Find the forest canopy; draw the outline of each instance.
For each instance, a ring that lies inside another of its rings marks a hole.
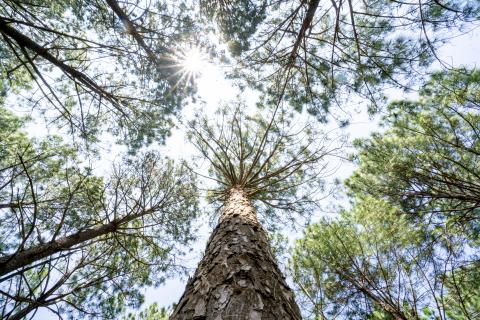
[[[294,275],[312,315],[321,319],[342,316],[352,319],[474,319],[480,314],[478,279],[480,233],[479,222],[478,180],[480,151],[479,136],[480,79],[478,71],[454,70],[447,73],[438,73],[421,89],[419,99],[396,101],[392,103],[382,121],[385,131],[373,134],[370,138],[356,141],[358,168],[346,183],[353,209],[341,213],[337,219],[325,219],[308,227],[303,240],[297,240],[293,261]]]
[[[475,31],[480,21],[480,3],[475,0],[429,0],[407,1],[361,0],[213,0],[187,1],[59,0],[2,1],[0,5],[0,318],[5,319],[168,319],[260,318],[319,319],[474,319],[480,317],[480,72],[472,60],[461,66],[455,62],[467,39],[480,43]],[[166,302],[161,299],[162,285],[170,279],[179,283]],[[360,139],[351,139],[357,117],[369,122]]]

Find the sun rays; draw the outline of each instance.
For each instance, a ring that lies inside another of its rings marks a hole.
[[[175,74],[178,78],[177,82],[174,87],[175,89],[183,83],[185,86],[194,81],[198,77],[204,73],[207,68],[208,64],[208,55],[197,46],[193,46],[188,48],[180,50],[170,58],[175,62],[172,66],[178,69]]]

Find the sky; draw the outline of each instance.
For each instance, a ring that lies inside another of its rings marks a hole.
[[[235,101],[239,92],[231,81],[225,79],[221,68],[207,63],[203,66],[201,75],[198,79],[198,93],[205,102],[204,108],[207,112],[215,110],[222,102]],[[455,67],[466,66],[471,67],[480,66],[480,30],[476,29],[470,33],[454,39],[451,43],[444,46],[439,52],[441,59]],[[155,289],[151,288],[146,290],[144,308],[155,301],[161,306],[167,307],[178,301],[184,291],[187,279],[168,279],[163,286]],[[375,119],[370,119],[366,112],[359,112],[353,117],[354,121],[344,130],[350,140],[367,137],[373,132],[379,130]],[[203,253],[211,228],[205,218],[201,223],[199,238],[193,246],[193,251],[186,257],[185,262],[191,269],[192,274]],[[192,149],[188,142],[184,141],[181,133],[177,131],[167,143],[165,151],[171,153],[188,154]],[[343,162],[335,174],[336,178],[344,179],[350,175],[355,167],[352,163]],[[241,95],[248,105],[253,105],[259,95],[249,89]],[[412,97],[398,91],[391,91],[388,97],[393,100]],[[288,235],[295,237],[301,234],[287,230]],[[438,68],[440,64],[436,63],[431,68]],[[327,212],[319,212],[317,218],[322,215]],[[333,199],[325,199],[325,204]]]
[[[197,82],[198,86],[198,94],[202,102],[184,108],[182,118],[191,118],[194,109],[201,109],[208,114],[213,112],[223,103],[238,100],[240,92],[230,80],[225,79],[222,66],[213,65],[207,61],[197,61],[193,67],[198,74]],[[453,66],[467,66],[471,67],[480,66],[480,30],[477,29],[461,37],[455,39],[440,50],[440,57]],[[150,304],[156,302],[161,306],[169,306],[178,301],[185,288],[187,278],[168,279],[160,288],[146,288],[144,308]],[[192,251],[180,263],[190,268],[192,274],[203,253],[209,235],[212,229],[208,217],[202,216],[198,222],[198,239],[192,247]],[[354,121],[346,128],[344,133],[348,134],[350,141],[357,138],[367,137],[374,131],[379,129],[376,123],[376,119],[372,119],[363,111],[353,116]],[[172,136],[167,141],[166,145],[158,150],[174,158],[189,157],[194,152],[193,147],[186,140],[182,130],[175,130]],[[102,164],[96,168],[100,171],[106,171],[108,165],[119,156],[123,150],[121,147],[107,147],[110,145],[109,138],[105,136],[102,157]],[[354,168],[354,164],[343,162],[336,172],[335,177],[343,179],[349,176]],[[241,97],[248,106],[254,106],[259,94],[249,89],[241,93]],[[53,315],[43,312],[39,312],[34,319],[57,319]],[[392,100],[406,97],[402,92],[392,91],[389,96]],[[29,130],[39,135],[39,124],[31,124]],[[301,234],[286,230],[292,238]],[[327,212],[319,212],[317,218],[322,215]],[[335,124],[329,124],[330,128],[334,128]],[[325,199],[325,204],[333,199]]]

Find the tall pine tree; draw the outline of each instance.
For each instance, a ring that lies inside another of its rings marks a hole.
[[[324,167],[324,159],[333,151],[328,149],[323,135],[308,125],[294,130],[288,120],[279,110],[267,121],[260,117],[246,117],[239,106],[232,111],[223,111],[217,116],[223,120],[210,122],[204,119],[191,123],[190,136],[201,155],[211,163],[210,177],[217,184],[217,188],[210,190],[210,199],[219,204],[219,222],[210,237],[204,256],[186,287],[185,291],[174,311],[171,319],[228,319],[234,317],[238,319],[300,319],[301,315],[293,295],[273,256],[267,236],[261,222],[273,223],[285,217],[295,219],[294,213],[307,216],[315,205],[314,196],[322,187],[319,181]]]

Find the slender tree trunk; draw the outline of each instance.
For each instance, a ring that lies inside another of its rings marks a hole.
[[[301,319],[300,312],[293,295],[276,263],[270,248],[266,233],[258,221],[255,210],[243,191],[237,188],[232,188],[219,221],[208,242],[205,255],[199,264],[194,276],[189,280],[184,293],[171,316],[171,320],[211,320],[230,319],[234,320],[261,319]]]
[[[0,33],[12,39],[22,48],[27,48],[50,62],[64,72],[69,77],[83,84],[87,88],[98,94],[114,104],[118,103],[117,98],[96,83],[92,78],[60,60],[49,52],[47,48],[37,43],[27,36],[11,26],[6,19],[0,17]],[[32,66],[34,61],[29,61]],[[123,114],[125,113],[120,110]]]
[[[126,28],[128,33],[132,35],[132,36],[139,45],[139,46],[143,48],[152,62],[157,62],[160,60],[151,49],[145,42],[143,38],[139,33],[136,28],[134,23],[130,20],[126,12],[121,8],[116,0],[105,0],[109,6],[119,18]]]
[[[116,219],[106,224],[77,232],[77,233],[54,240],[43,244],[37,245],[22,251],[20,251],[10,255],[0,257],[0,276],[4,275],[18,269],[57,253],[67,250],[75,246],[95,238],[114,232],[122,225],[137,218],[141,217],[152,212],[150,208],[137,214],[128,215],[122,218]]]

